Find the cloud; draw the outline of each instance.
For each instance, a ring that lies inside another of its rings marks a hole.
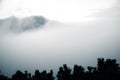
[[[18,32],[16,33],[21,32],[37,29],[40,28],[42,28],[43,25],[45,25],[47,21],[44,17],[40,16],[34,16],[28,17],[21,19],[19,19],[17,18],[13,16],[5,19],[1,19],[0,22],[1,30],[0,31],[3,32],[9,31],[12,32]]]

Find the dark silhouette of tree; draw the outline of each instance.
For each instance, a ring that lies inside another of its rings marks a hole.
[[[53,74],[53,70],[50,70],[50,72],[48,74],[45,69],[43,72],[39,72],[39,70],[36,70],[35,73],[35,75],[33,75],[32,80],[54,80]]]
[[[54,80],[53,74],[53,70],[49,70],[51,71],[47,74],[47,80]]]
[[[0,75],[0,80],[9,80],[9,78],[3,75]]]
[[[24,80],[24,76],[22,72],[19,70],[17,71],[16,72],[12,77],[12,80]]]
[[[106,59],[106,60],[103,58],[98,58],[97,63],[97,67],[88,66],[86,72],[84,68],[84,67],[76,65],[74,65],[73,70],[68,67],[67,64],[65,64],[61,67],[59,67],[59,70],[56,76],[57,78],[57,80],[120,80],[120,68],[118,62],[117,64],[117,60],[113,59]],[[39,70],[35,70],[35,72],[32,76],[30,72],[29,74],[28,71],[25,71],[23,72],[19,70],[17,70],[15,74],[13,74],[11,78],[9,78],[1,74],[0,75],[0,80],[53,80],[56,78],[53,75],[53,70],[49,70],[51,71],[47,73],[47,71],[45,70],[41,72]]]
[[[32,80],[31,73],[28,73],[28,80]]]
[[[33,75],[33,80],[37,80],[41,79],[41,72],[40,74],[39,70],[35,70],[35,75]]]
[[[63,79],[64,73],[63,68],[61,67],[60,67],[57,75],[57,79],[60,80],[65,80]]]
[[[89,66],[87,67],[89,74],[92,74],[93,71],[93,67]]]
[[[71,80],[71,69],[66,66],[68,65],[64,64],[63,67],[60,67],[57,75],[57,79],[60,80]]]
[[[98,63],[97,61],[98,65],[97,63],[98,68],[98,72],[103,73],[105,69],[104,68],[104,58],[98,58]]]
[[[47,80],[47,74],[45,69],[42,73],[42,80]]]
[[[84,68],[82,66],[74,65],[72,77],[73,80],[83,80],[84,78]]]
[[[99,58],[98,61],[98,66],[99,78],[101,78],[107,80],[113,80],[117,77],[116,74],[117,76],[119,71],[120,72],[119,68],[119,64],[117,64],[115,59],[107,59],[106,62],[103,58]],[[117,79],[116,78],[116,80],[117,80]]]

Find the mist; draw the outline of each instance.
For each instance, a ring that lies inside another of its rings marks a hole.
[[[97,58],[101,57],[106,58],[113,58],[117,59],[118,63],[120,63],[120,58],[119,60],[120,52],[120,26],[119,28],[120,22],[119,24],[120,18],[120,10],[119,12],[120,7],[116,4],[117,5],[104,11],[100,13],[95,14],[96,16],[96,20],[94,21],[85,22],[81,23],[71,23],[67,24],[63,23],[60,23],[56,21],[50,21],[43,25],[43,28],[34,29],[23,31],[19,33],[14,32],[8,29],[9,25],[5,28],[7,26],[0,26],[1,30],[0,35],[0,68],[3,74],[10,76],[17,70],[19,69],[24,71],[25,70],[32,72],[36,69],[40,69],[41,71],[45,69],[50,70],[50,69],[57,70],[59,66],[63,64],[67,64],[71,67],[75,64],[77,64],[85,66],[85,67],[89,65],[96,66],[96,64]]]

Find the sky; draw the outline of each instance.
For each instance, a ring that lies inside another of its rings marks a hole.
[[[119,60],[120,52],[120,26],[119,28],[120,22],[119,24],[120,18],[120,5],[119,7],[120,1],[118,0],[90,0],[77,0],[58,0],[53,0],[49,1],[45,0],[44,1],[38,0],[28,0],[10,0],[3,0],[5,1],[1,1],[0,10],[0,16],[2,19],[6,18],[10,16],[16,16],[20,18],[21,18],[33,15],[38,15],[45,16],[46,19],[50,20],[44,25],[42,29],[33,30],[29,31],[24,31],[20,33],[15,33],[10,30],[9,29],[10,25],[6,23],[3,27],[2,25],[2,30],[0,24],[0,68],[2,73],[9,76],[19,69],[24,71],[25,70],[32,72],[36,69],[40,69],[40,71],[45,69],[49,70],[52,69],[56,72],[57,71],[59,66],[66,63],[68,66],[73,67],[74,64],[82,65],[86,67],[87,66],[96,66],[97,58],[101,57],[108,58],[114,58],[118,60],[118,63],[120,63],[120,58]],[[91,17],[95,19],[89,20],[88,19],[88,18],[92,18]],[[41,1],[41,3],[39,2],[37,1]],[[78,14],[79,12],[81,15]],[[80,12],[79,10],[80,7]],[[65,11],[64,13],[62,12]],[[65,15],[63,16],[60,15]],[[59,22],[64,22],[62,23]],[[7,32],[5,33],[2,32]],[[87,15],[87,19],[86,18]]]
[[[1,8],[0,17],[2,18],[12,16],[16,16],[20,18],[33,15],[41,15],[51,20],[55,20],[66,23],[77,22],[81,22],[95,20],[95,17],[92,15],[94,14],[102,11],[113,6],[115,4],[116,0],[5,0],[1,2],[3,3],[2,4],[0,10]]]

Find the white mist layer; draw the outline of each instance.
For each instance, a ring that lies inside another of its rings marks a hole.
[[[103,22],[99,23],[100,22],[96,22],[96,24],[92,23],[77,25],[62,25],[58,27],[51,28],[47,28],[41,29],[37,31],[30,32],[26,32],[19,34],[9,34],[5,36],[1,36],[0,42],[1,46],[0,47],[1,51],[0,54],[1,54],[0,58],[1,60],[0,61],[3,71],[7,71],[12,72],[18,69],[25,70],[29,70],[29,71],[37,69],[42,69],[40,70],[46,69],[50,70],[51,69],[55,69],[59,67],[61,65],[65,63],[71,66],[73,66],[75,64],[80,64],[84,66],[91,65],[95,65],[97,60],[97,58],[101,57],[108,58],[118,58],[120,50],[119,48],[120,46],[120,42],[119,44],[120,38],[119,26],[114,26],[114,24],[108,24],[108,22],[103,25],[100,25],[104,23]]]

